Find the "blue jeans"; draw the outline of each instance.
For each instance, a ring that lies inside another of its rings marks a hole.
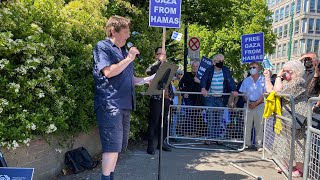
[[[206,119],[207,119],[208,133],[207,137],[210,138],[220,139],[224,138],[226,131],[225,125],[223,121],[223,114],[224,110],[222,109],[208,109]],[[225,107],[222,97],[219,97],[209,96],[204,98],[204,104],[205,106],[214,107]]]

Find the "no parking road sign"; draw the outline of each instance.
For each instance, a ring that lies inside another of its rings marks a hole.
[[[188,42],[188,54],[189,58],[195,59],[195,58],[199,59],[200,57],[200,38],[196,37],[191,37]]]

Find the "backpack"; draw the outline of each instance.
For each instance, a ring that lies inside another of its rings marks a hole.
[[[82,147],[72,150],[69,151],[65,153],[65,165],[73,171],[73,173],[78,173],[83,171],[86,169],[92,169],[94,168],[98,165],[98,161],[94,161],[88,152],[84,147]]]
[[[6,161],[5,160],[1,152],[0,153],[0,167],[7,167]]]

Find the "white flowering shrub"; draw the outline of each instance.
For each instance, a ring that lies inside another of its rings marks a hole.
[[[0,146],[15,149],[21,144],[28,145],[33,135],[41,135],[53,133],[61,133],[65,134],[88,130],[94,124],[95,120],[93,113],[93,81],[91,73],[93,45],[99,40],[104,38],[104,18],[100,11],[105,6],[105,1],[97,0],[80,0],[67,3],[62,0],[23,0],[19,1],[8,1],[0,2],[0,122]]]

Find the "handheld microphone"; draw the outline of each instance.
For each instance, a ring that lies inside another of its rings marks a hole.
[[[143,62],[143,58],[139,55],[141,54],[137,54],[136,56],[141,64],[142,60]],[[128,41],[127,46],[129,49],[134,46],[133,43],[129,42]]]

